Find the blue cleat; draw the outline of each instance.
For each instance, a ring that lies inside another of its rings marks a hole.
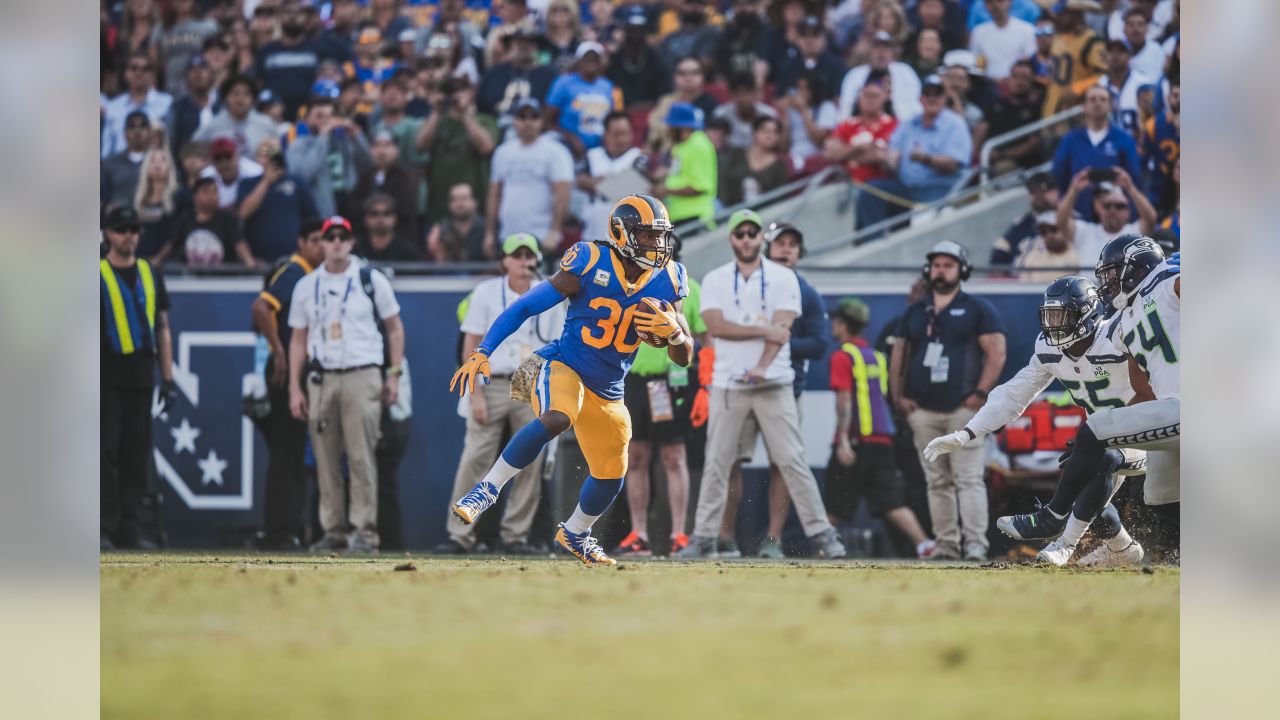
[[[491,483],[482,481],[453,505],[452,512],[461,522],[467,525],[473,524],[480,515],[498,500],[498,489]]]
[[[617,561],[607,555],[588,531],[581,534],[575,534],[567,530],[561,522],[554,537],[554,542],[576,557],[585,565],[589,567],[600,565],[617,565]]]
[[[999,517],[996,522],[998,528],[1011,538],[1023,540],[1050,539],[1056,538],[1063,532],[1066,522],[1066,518],[1061,519],[1055,518],[1046,505],[1039,505],[1034,513]]]

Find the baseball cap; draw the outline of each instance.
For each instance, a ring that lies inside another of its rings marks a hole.
[[[605,49],[600,43],[593,41],[585,41],[579,44],[575,52],[575,60],[583,58],[587,53],[595,52],[599,58],[603,59],[605,55]]]
[[[1055,31],[1053,25],[1037,25],[1035,28],[1035,36],[1038,37],[1050,36],[1054,35]]]
[[[130,227],[140,227],[141,223],[136,211],[130,206],[113,207],[107,214],[103,221],[102,228],[108,230],[114,231]]]
[[[140,110],[134,110],[127,115],[125,119],[125,128],[133,121],[140,119],[150,129],[151,122],[149,116],[144,112]]]
[[[341,95],[341,90],[339,86],[334,80],[323,78],[315,81],[311,89],[311,96],[314,98],[325,98],[336,99]]]
[[[417,38],[417,30],[411,27],[401,31],[397,37],[397,41],[400,43],[411,42],[416,42]]]
[[[883,44],[896,45],[897,43],[892,35],[885,31],[881,30],[876,32],[873,37],[873,44]]]
[[[321,234],[326,236],[331,229],[340,228],[345,229],[349,236],[352,232],[352,227],[349,221],[345,218],[337,214],[326,219],[321,226]]]
[[[1025,186],[1029,189],[1044,187],[1046,190],[1054,185],[1054,180],[1052,175],[1048,172],[1044,171],[1040,171],[1032,174],[1025,180]]]
[[[1057,216],[1057,212],[1054,210],[1049,210],[1039,213],[1035,217],[1035,221],[1037,228],[1047,226],[1057,227],[1058,223]]]
[[[625,19],[625,25],[632,26],[648,26],[648,19],[642,8],[638,6],[633,6],[628,12]]]
[[[543,259],[538,240],[532,233],[522,232],[518,232],[506,237],[502,245],[502,251],[504,255],[510,255],[520,248],[525,248],[531,250],[539,262]]]
[[[228,155],[233,154],[238,150],[238,146],[233,139],[224,136],[216,138],[210,143],[209,147],[210,157],[216,157],[220,155]]]
[[[858,297],[850,297],[841,300],[834,312],[843,319],[854,324],[865,326],[870,321],[870,310],[868,305]]]
[[[284,102],[274,91],[269,88],[265,88],[257,95],[257,105],[260,107]]]
[[[798,26],[799,31],[810,30],[815,30],[822,31],[824,28],[821,20],[817,17],[812,15],[808,15],[803,18]]]
[[[768,229],[767,236],[768,241],[772,242],[784,234],[791,233],[795,235],[799,244],[804,246],[804,236],[802,231],[797,227],[789,223],[783,223],[775,222],[770,225]]]
[[[367,45],[380,43],[382,39],[382,34],[378,27],[373,25],[369,25],[360,30],[357,41],[357,45]]]
[[[1110,199],[1117,199],[1128,203],[1127,197],[1117,184],[1109,182],[1102,182],[1097,185],[1093,195],[1094,199],[1099,199],[1103,200]]]
[[[922,91],[932,87],[942,89],[944,86],[940,76],[935,74],[931,74],[924,79],[922,83]]]
[[[376,142],[385,140],[391,142],[395,142],[395,136],[389,129],[383,128],[375,132],[371,141]]]
[[[207,67],[207,63],[202,54],[194,54],[189,60],[186,67],[187,72],[191,70],[191,69]]]
[[[977,56],[972,51],[965,49],[956,49],[946,52],[943,58],[943,65],[948,68],[953,67],[963,67],[969,75],[982,75],[983,73],[978,64]]]
[[[1111,38],[1106,44],[1106,48],[1110,50],[1117,47],[1124,50],[1132,55],[1132,45],[1125,37]]]
[[[691,103],[683,102],[672,103],[664,120],[667,126],[675,128],[684,128],[698,130],[702,129],[704,122],[704,112]]]
[[[741,224],[748,222],[753,223],[763,230],[764,226],[762,218],[758,213],[750,209],[740,209],[732,214],[729,221],[729,225],[730,231],[736,230]]]
[[[519,99],[512,105],[511,111],[512,115],[519,114],[521,111],[530,109],[540,113],[542,109],[540,101],[536,97],[527,96]]]
[[[926,259],[931,261],[935,255],[946,255],[957,259],[962,265],[968,263],[968,253],[966,248],[958,243],[948,240],[937,242],[926,255]]]

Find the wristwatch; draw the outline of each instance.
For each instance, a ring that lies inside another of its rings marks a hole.
[[[389,375],[399,377],[404,374],[404,370],[402,366],[397,365],[388,369],[387,371]]]
[[[980,388],[975,388],[970,394],[978,397],[983,401],[987,400],[989,395],[988,392]]]

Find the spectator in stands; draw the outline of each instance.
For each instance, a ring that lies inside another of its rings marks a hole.
[[[254,160],[242,155],[235,140],[227,137],[218,137],[209,144],[211,164],[202,171],[201,176],[214,178],[219,190],[220,206],[224,208],[232,208],[237,206],[239,201],[239,185],[242,180],[261,176],[264,170],[263,166]],[[274,138],[264,138],[259,144],[277,142]]]
[[[182,177],[184,181],[184,185],[188,190],[192,190],[196,182],[210,165],[209,145],[207,143],[192,141],[184,145],[181,149],[178,160],[179,166],[182,170]]]
[[[247,54],[248,60],[247,64],[242,57],[238,65],[238,71],[247,73],[251,72],[254,65],[254,60],[259,52],[280,35],[281,31],[281,21],[275,7],[271,5],[261,4],[253,10],[252,17],[247,27],[247,37],[241,38],[237,36],[238,54],[243,56]]]
[[[880,160],[887,151],[889,142],[899,123],[895,117],[884,112],[888,94],[885,86],[888,81],[887,71],[876,71],[859,90],[854,116],[839,123],[824,145],[824,157],[830,162],[845,163],[853,181],[863,183],[888,176]]]
[[[192,207],[182,213],[170,238],[160,249],[153,261],[156,265],[171,257],[190,266],[212,265],[237,261],[248,267],[255,267],[257,263],[248,244],[241,236],[239,220],[234,214],[219,207],[219,196],[216,180],[208,177],[196,179],[192,194]]]
[[[546,8],[545,21],[545,39],[550,64],[558,74],[568,70],[575,60],[577,48],[581,40],[581,24],[579,4],[573,0],[552,0]]]
[[[1112,99],[1108,90],[1099,84],[1086,89],[1083,115],[1084,125],[1068,132],[1059,142],[1053,161],[1053,172],[1060,191],[1067,191],[1075,177],[1084,167],[1102,171],[1109,168],[1121,168],[1131,177],[1141,177],[1141,163],[1133,137],[1111,121]],[[1091,219],[1092,201],[1091,192],[1087,189],[1080,195],[1075,210]]]
[[[961,11],[955,2],[948,0],[918,0],[915,6],[913,24],[916,29],[915,33],[907,38],[906,47],[915,47],[918,43],[919,37],[927,31],[935,33],[942,48],[938,55],[939,59],[947,51],[965,47],[966,28],[964,20],[958,17]],[[929,73],[921,72],[920,77],[926,77]]]
[[[181,190],[174,161],[166,145],[149,148],[142,162],[141,174],[132,203],[141,224],[141,231],[137,252],[139,256],[151,257],[157,254],[163,245],[171,239],[177,218]]]
[[[1093,268],[1105,244],[1119,234],[1132,233],[1151,235],[1157,220],[1156,211],[1142,192],[1136,188],[1131,176],[1122,168],[1116,168],[1111,172],[1114,179],[1098,183],[1092,168],[1083,168],[1073,178],[1059,205],[1057,224],[1065,239],[1074,243],[1082,268]],[[1080,197],[1086,193],[1090,195],[1095,217],[1099,217],[1099,223],[1076,218],[1074,210]],[[1138,221],[1131,221],[1131,204],[1137,208]]]
[[[782,64],[785,58],[796,53],[795,41],[798,37],[797,29],[799,25],[810,12],[806,6],[805,0],[783,0],[770,3],[768,10],[769,31],[765,35],[764,46],[760,54],[765,66],[770,73]]]
[[[644,156],[643,151],[634,145],[634,130],[628,113],[613,110],[604,120],[604,140],[601,146],[588,151],[576,169],[576,186],[586,196],[581,212],[583,223],[583,239],[590,241],[610,238],[608,225],[609,217],[617,198],[603,195],[599,189],[600,183],[609,177],[637,167]]]
[[[700,110],[705,118],[711,118],[717,106],[715,99],[705,91],[705,70],[702,62],[695,58],[683,58],[675,64],[673,75],[674,91],[660,98],[649,116],[649,146],[652,153],[660,155],[670,150],[669,135],[665,120],[672,105],[679,102],[690,104]]]
[[[1065,274],[1071,274],[1081,267],[1079,255],[1073,242],[1061,232],[1056,211],[1045,211],[1036,216],[1037,233],[1026,245],[1016,261],[1018,279],[1030,282],[1049,283]]]
[[[1105,50],[1100,39],[1084,22],[1084,11],[1097,11],[1099,6],[1096,0],[1065,0],[1057,6],[1055,32],[1048,55],[1053,58],[1071,57],[1074,61],[1066,65],[1065,70],[1051,73],[1043,113],[1045,118],[1080,104],[1080,87],[1087,87],[1107,69]]]
[[[895,432],[892,408],[888,395],[888,370],[885,355],[873,347],[861,335],[871,316],[868,306],[858,298],[846,298],[830,315],[831,334],[835,344],[830,361],[829,384],[835,396],[836,433],[824,480],[822,497],[830,520],[836,527],[855,518],[859,497],[865,498],[869,512],[886,521],[909,540],[918,558],[929,559],[937,545],[927,537],[914,512],[907,506],[905,481],[895,465],[893,445]]]
[[[744,203],[753,203],[760,195],[786,183],[789,174],[787,162],[780,151],[783,138],[780,121],[774,117],[762,116],[756,118],[752,126],[752,140],[748,148],[744,149],[731,147],[723,156],[719,173],[717,193],[722,205],[727,207]]]
[[[100,156],[104,159],[126,150],[125,126],[127,118],[135,112],[142,112],[150,122],[163,122],[169,114],[173,101],[173,96],[155,89],[156,79],[155,67],[149,54],[144,51],[130,55],[125,71],[125,83],[126,91],[106,102],[103,111]]]
[[[1123,12],[1123,37],[1128,43],[1132,55],[1131,66],[1135,71],[1155,80],[1164,75],[1167,58],[1165,51],[1158,41],[1158,37],[1148,40],[1148,32],[1150,25],[1147,12],[1141,7],[1132,6]]]
[[[1059,195],[1051,174],[1042,171],[1031,175],[1024,184],[1028,194],[1029,210],[1016,219],[993,244],[989,264],[998,267],[1010,267],[1037,235],[1041,216],[1047,212],[1057,212]],[[1056,218],[1052,224],[1057,227]]]
[[[906,308],[891,355],[890,386],[896,407],[907,417],[919,453],[931,439],[963,426],[985,402],[989,391],[996,386],[1006,358],[1005,329],[1001,318],[987,301],[964,293],[960,288],[970,271],[966,248],[956,243],[947,240],[936,244],[926,256],[930,294]],[[934,463],[923,463],[928,485],[929,507],[937,546],[933,559],[960,559],[985,560],[987,552],[988,509],[984,473],[985,445],[975,444]]]
[[[1177,3],[1166,0],[1130,0],[1125,7],[1117,7],[1108,18],[1106,36],[1114,38],[1123,36],[1128,17],[1127,13],[1132,10],[1140,11],[1147,21],[1146,32],[1146,39],[1157,43],[1165,34],[1166,26],[1175,25]]]
[[[252,80],[242,74],[230,78],[220,87],[219,96],[223,109],[199,127],[192,137],[197,141],[209,142],[217,138],[230,138],[234,141],[241,156],[252,155],[263,140],[278,137],[275,123],[267,116],[254,109],[255,92]]]
[[[1046,90],[1052,81],[1053,66],[1051,50],[1055,34],[1055,23],[1051,17],[1045,17],[1036,23],[1036,51],[1029,59],[1032,63],[1035,77],[1038,84]]]
[[[1006,92],[995,99],[987,116],[989,136],[993,138],[1013,131],[1040,120],[1044,93],[1044,87],[1035,81],[1034,66],[1030,60],[1023,59],[1014,63],[1006,82]],[[1009,144],[999,145],[993,149],[990,160],[993,175],[999,175],[1014,168],[1031,168],[1045,161],[1044,142],[1040,132],[1029,134]]]
[[[428,118],[418,135],[418,147],[432,158],[427,170],[428,199],[426,219],[428,224],[434,223],[446,213],[449,189],[463,181],[471,186],[474,196],[481,197],[489,182],[489,158],[494,153],[497,130],[495,122],[489,117],[479,115],[476,108],[474,87],[464,77],[450,78],[441,87],[437,110]],[[488,205],[486,212],[493,212],[495,208]]]
[[[400,150],[395,138],[389,130],[383,129],[375,135],[371,148],[372,165],[363,172],[353,194],[353,200],[362,206],[371,195],[377,193],[389,196],[394,200],[397,211],[396,226],[400,233],[412,239],[415,247],[420,246],[422,237],[417,232],[417,210],[419,203],[419,183],[417,173],[399,161]]]
[[[447,213],[431,229],[427,238],[427,249],[432,259],[437,262],[478,262],[493,258],[488,255],[484,243],[485,220],[477,211],[477,201],[471,186],[466,183],[457,183],[449,189]]]
[[[889,74],[890,112],[902,122],[915,117],[921,110],[921,81],[911,66],[897,60],[898,46],[889,34],[881,32],[876,34],[868,63],[852,68],[845,76],[842,82],[840,96],[840,106],[842,117],[853,115],[853,106],[859,91],[874,70],[886,70]]]
[[[820,18],[810,15],[805,18],[797,27],[796,47],[798,51],[795,55],[789,56],[774,70],[775,97],[783,97],[805,74],[816,73],[821,76],[831,92],[838,88],[845,74],[845,65],[838,55],[828,49],[827,32]]]
[[[694,219],[707,221],[713,218],[718,184],[717,153],[711,141],[703,131],[704,115],[700,109],[691,104],[680,102],[671,106],[665,119],[671,145],[670,162],[653,173],[655,182],[649,193],[664,200],[671,220],[675,224]]]
[[[1178,201],[1178,181],[1174,176],[1180,155],[1180,80],[1172,77],[1165,99],[1165,110],[1149,120],[1146,125],[1144,134],[1143,156],[1149,170],[1148,196],[1158,208],[1162,216],[1166,216],[1175,209]]]
[[[1016,61],[1030,57],[1036,50],[1034,20],[1028,21],[1010,15],[1012,0],[982,0],[992,19],[975,26],[971,31],[969,48],[976,56],[978,66],[988,78],[997,81],[1005,79]]]
[[[942,65],[945,49],[937,30],[930,28],[925,28],[916,34],[914,41],[907,49],[905,59],[920,77],[926,77],[939,71]]]
[[[755,122],[759,117],[777,118],[777,111],[770,106],[761,101],[761,95],[753,75],[745,74],[731,78],[729,82],[731,100],[717,107],[713,117],[727,119],[730,123],[731,129],[728,139],[728,145],[732,148],[746,149],[752,144]]]
[[[421,150],[418,143],[424,122],[423,118],[411,116],[408,112],[410,97],[410,87],[402,76],[394,76],[379,86],[379,102],[374,112],[378,117],[373,126],[373,138],[385,132],[390,134],[397,149],[397,161],[414,176],[414,198],[425,198],[426,188],[421,186],[424,182],[428,155]],[[398,201],[402,215],[415,214],[424,210],[423,203],[417,200],[408,204],[402,202],[401,196],[393,192]],[[413,226],[401,225],[402,229]]]
[[[953,50],[944,55],[944,72],[940,75],[945,91],[946,108],[963,117],[972,137],[972,145],[979,148],[987,135],[986,122],[983,106],[974,101],[974,90],[973,75],[977,73],[973,52],[966,50]]]
[[[216,90],[220,88],[233,74],[233,57],[230,45],[225,35],[219,34],[207,38],[203,44],[202,56],[205,61],[212,75],[210,86]],[[243,18],[237,18],[242,22]]]
[[[129,81],[127,65],[130,58],[136,55],[145,55],[149,61],[154,61],[157,57],[155,42],[160,33],[160,19],[159,10],[154,0],[134,0],[121,3],[121,15],[120,30],[115,41],[115,56],[113,66],[117,68],[124,68],[125,76],[124,81],[127,87]]]
[[[125,145],[120,151],[102,159],[100,167],[100,201],[104,207],[120,207],[131,206],[139,183],[143,161],[151,142],[152,130],[148,117],[143,111],[135,111],[128,116],[124,124]]]
[[[281,36],[261,48],[257,54],[254,66],[254,76],[281,98],[285,106],[285,118],[291,121],[295,120],[299,109],[308,102],[320,63],[330,57],[328,48],[317,39],[306,38],[306,17],[298,6],[287,6],[282,9],[280,26]]]
[[[808,171],[807,162],[821,160],[822,146],[839,121],[839,113],[832,96],[833,86],[827,84],[825,76],[815,70],[800,76],[787,95],[777,101],[784,138],[793,171],[804,172]]]
[[[624,21],[623,40],[617,51],[611,55],[606,75],[621,94],[628,106],[642,106],[654,103],[671,88],[671,72],[659,55],[647,42],[648,20],[640,6],[633,6]]]
[[[164,61],[165,91],[177,99],[187,94],[185,80],[186,71],[192,59],[201,55],[204,41],[218,32],[217,21],[199,16],[196,0],[170,0],[166,4],[171,20],[155,42],[159,56]]]
[[[892,137],[887,150],[879,152],[882,164],[892,176],[871,181],[869,185],[888,194],[916,203],[934,201],[944,196],[955,183],[972,156],[972,139],[963,119],[957,114],[945,108],[945,90],[940,79],[933,75],[925,81],[922,95],[923,113],[899,124]],[[863,228],[881,221],[891,213],[883,195],[865,191],[859,194],[857,205],[857,227]],[[894,203],[899,213],[906,209],[900,204]]]
[[[726,78],[745,73],[753,75],[762,86],[769,71],[767,63],[759,57],[768,30],[763,16],[761,0],[734,0],[713,55],[715,71]]]
[[[396,202],[391,196],[380,193],[373,193],[363,202],[363,225],[366,229],[364,236],[358,239],[355,250],[356,254],[372,262],[407,262],[421,260],[421,254],[412,239],[397,228],[397,209]]]
[[[1140,108],[1141,102],[1140,95],[1151,92],[1149,88],[1158,79],[1135,72],[1131,70],[1131,49],[1127,40],[1121,38],[1106,42],[1108,68],[1107,73],[1099,79],[1098,84],[1107,89],[1112,99],[1112,122],[1130,134],[1136,143],[1141,141],[1143,118]],[[1145,85],[1148,89],[1142,90]]]
[[[355,59],[351,66],[352,78],[375,87],[391,77],[398,68],[397,62],[384,53],[385,41],[392,38],[384,38],[376,26],[367,25],[359,31],[354,49]]]
[[[564,304],[524,323],[490,353],[491,381],[477,387],[465,404],[466,431],[462,452],[455,476],[454,496],[461,496],[498,456],[504,435],[515,432],[535,418],[530,404],[513,399],[511,391],[512,375],[535,350],[560,335],[564,320]],[[470,296],[460,328],[463,334],[462,352],[468,354],[476,348],[502,312],[533,286],[542,257],[537,239],[527,233],[516,233],[506,238],[502,243],[501,277],[488,279],[477,285]],[[520,470],[508,487],[505,508],[501,519],[500,539],[504,553],[530,555],[536,552],[527,542],[541,493],[544,454],[540,451],[529,465]],[[464,554],[478,551],[475,525],[464,524],[450,511],[446,525],[448,539],[433,551],[444,554]]]
[[[547,96],[544,121],[547,128],[557,127],[576,157],[580,157],[589,149],[599,146],[603,136],[603,119],[611,111],[620,107],[613,83],[602,75],[604,67],[604,47],[593,41],[584,41],[578,45],[575,55],[574,71],[561,76],[553,84]]]
[[[514,106],[516,138],[501,144],[493,154],[485,227],[485,255],[497,256],[497,237],[522,232],[530,233],[539,239],[545,252],[559,252],[563,225],[567,215],[573,177],[573,159],[568,150],[560,143],[548,136],[544,136],[540,103],[535,98],[523,98]]]
[[[202,55],[194,54],[185,68],[184,86],[184,94],[173,103],[167,120],[170,136],[170,149],[176,155],[184,145],[191,141],[199,128],[213,119],[215,100],[212,90],[213,75]]]
[[[692,57],[706,62],[713,61],[721,30],[707,23],[706,0],[680,0],[679,28],[665,37],[661,42],[660,51],[668,67],[674,67],[677,61],[684,58]]]
[[[510,112],[514,102],[525,97],[544,98],[556,78],[556,72],[551,66],[537,64],[538,45],[542,36],[535,30],[521,27],[507,35],[507,43],[510,49],[506,56],[506,61],[489,67],[483,74],[477,93],[476,102],[479,112],[499,118],[499,126],[505,130],[511,126]]]
[[[336,55],[340,54],[345,55],[354,54],[354,46],[358,31],[358,26],[361,19],[362,9],[357,0],[332,0],[328,27],[320,32],[319,37],[321,41],[335,48],[332,54]]]
[[[322,218],[336,214],[353,215],[349,210],[352,205],[350,196],[361,174],[372,165],[367,142],[360,128],[351,119],[336,116],[334,101],[326,97],[318,97],[313,99],[306,111],[305,121],[308,132],[290,142],[286,155],[288,166],[293,174],[303,181]]]
[[[536,32],[538,18],[530,11],[527,0],[504,0],[502,3],[493,3],[493,12],[502,23],[495,26],[491,24],[486,37],[485,68],[491,68],[511,61],[511,54],[514,49],[513,35]]]
[[[287,172],[285,158],[277,141],[265,140],[259,147],[257,158],[263,170],[258,176],[240,180],[237,193],[237,203],[244,236],[256,258],[272,260],[288,254],[293,250],[292,239],[298,238],[303,221],[321,216],[306,185],[300,178]]]
[[[850,65],[859,65],[869,62],[872,49],[878,42],[883,42],[877,37],[882,33],[888,36],[894,44],[900,47],[908,38],[911,29],[901,5],[891,0],[880,0],[864,11],[864,19],[861,32],[847,55]]]
[[[1011,16],[1029,23],[1035,23],[1041,16],[1043,3],[1039,3],[1035,0],[1013,0],[1004,10]],[[968,29],[972,32],[979,26],[993,19],[993,14],[988,2],[976,1],[969,6],[969,12],[967,20]]]

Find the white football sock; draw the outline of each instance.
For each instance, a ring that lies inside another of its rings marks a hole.
[[[1108,547],[1113,551],[1119,552],[1123,550],[1131,544],[1133,540],[1125,528],[1121,527],[1119,533],[1114,537],[1107,541]]]
[[[500,455],[491,469],[483,479],[483,482],[491,482],[499,492],[521,469],[510,465]]]
[[[1090,522],[1079,519],[1072,514],[1068,520],[1062,535],[1062,541],[1067,544],[1073,546],[1077,545],[1089,526]]]
[[[1059,520],[1061,520],[1067,517],[1065,514],[1061,515],[1049,508],[1046,508],[1050,515]]]
[[[600,516],[598,515],[589,515],[584,512],[580,504],[575,507],[575,510],[572,515],[564,524],[566,529],[570,532],[577,534],[588,532]]]

